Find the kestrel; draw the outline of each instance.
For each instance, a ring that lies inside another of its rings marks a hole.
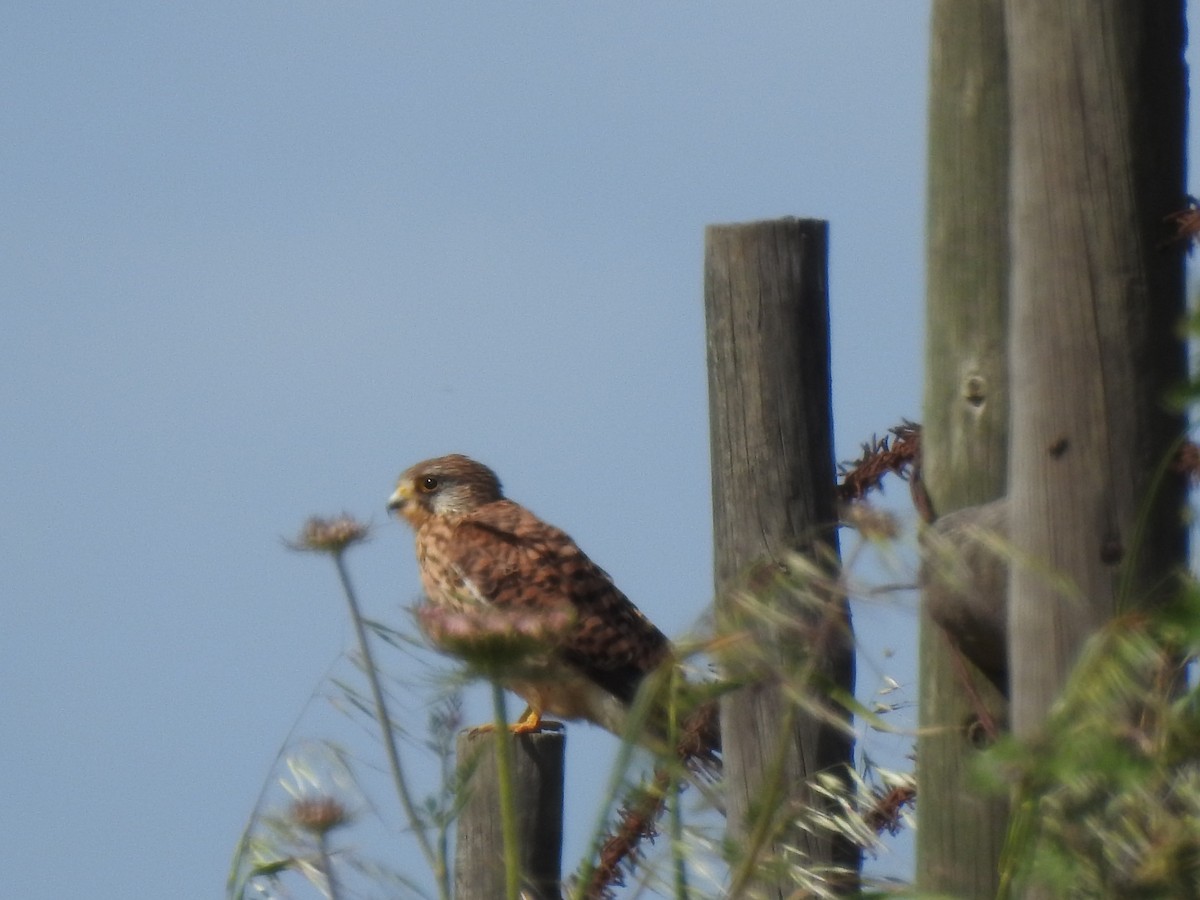
[[[510,729],[518,733],[538,730],[543,713],[592,722],[620,736],[626,733],[627,714],[644,679],[673,655],[669,641],[567,534],[503,495],[499,480],[491,468],[458,454],[426,460],[403,472],[387,508],[402,515],[414,529],[417,556],[424,590],[432,606],[453,609],[486,609],[536,616],[555,616],[567,625],[556,632],[551,645],[502,684],[522,697],[530,707]],[[707,756],[715,749],[715,728],[702,739]]]

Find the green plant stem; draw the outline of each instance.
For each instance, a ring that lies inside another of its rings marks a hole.
[[[339,900],[340,894],[329,848],[327,833],[321,832],[317,837],[319,861],[326,881],[327,893],[329,900]]]
[[[591,849],[579,869],[576,878],[576,892],[570,896],[575,900],[588,896],[596,870],[602,841],[606,831],[610,814],[622,791],[622,785],[629,770],[636,747],[633,737],[643,726],[649,712],[650,705],[656,692],[642,687],[639,692],[639,696],[632,709],[611,770],[609,780],[602,796],[608,799],[600,805],[597,817],[587,844]]]
[[[433,871],[441,900],[450,900],[448,873],[444,858],[439,858],[429,839],[408,787],[397,748],[391,719],[388,713],[385,697],[371,652],[365,623],[341,552],[332,555],[350,610],[366,675],[370,685],[394,784],[403,810],[427,863]]]
[[[504,689],[493,680],[491,686],[492,690],[495,743],[505,870],[505,893],[507,900],[520,900],[520,853],[515,799],[514,770],[515,766],[512,748],[513,737],[508,728]]]
[[[671,763],[666,787],[667,795],[672,862],[673,866],[674,889],[676,900],[685,900],[689,897],[686,861],[683,845],[683,831],[682,798],[679,780],[679,769]],[[677,748],[679,744],[678,700],[681,677],[677,667],[671,673],[668,695],[668,747]]]
[[[596,868],[602,839],[605,833],[611,808],[620,794],[625,775],[629,769],[635,746],[628,737],[623,737],[606,786],[602,796],[608,799],[600,804],[597,817],[587,844],[591,849],[580,868],[576,881],[577,891],[572,895],[575,900],[580,900],[588,895]]]

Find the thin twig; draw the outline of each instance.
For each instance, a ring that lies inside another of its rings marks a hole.
[[[317,849],[320,862],[320,866],[325,877],[328,900],[340,900],[340,893],[330,852],[327,832],[322,832],[317,835]]]
[[[385,697],[371,652],[366,628],[341,551],[336,551],[332,554],[355,629],[366,675],[370,685],[392,776],[399,800],[427,863],[434,872],[440,899],[449,900],[448,868],[432,846],[407,784],[396,744],[392,721],[388,713]]]
[[[495,746],[505,873],[505,892],[507,900],[519,900],[521,875],[520,862],[520,852],[514,789],[514,764],[512,748],[512,738],[508,726],[504,689],[497,682],[491,681],[492,692]]]
[[[676,900],[687,900],[688,888],[686,858],[683,852],[683,818],[681,804],[682,797],[678,776],[674,769],[669,769],[666,796],[669,803],[669,817],[671,848],[675,893]],[[678,746],[680,742],[678,715],[678,698],[681,676],[678,668],[673,668],[671,675],[668,704],[668,738],[670,746]]]

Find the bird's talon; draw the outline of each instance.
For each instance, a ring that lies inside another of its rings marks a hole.
[[[541,715],[539,711],[529,707],[516,722],[509,726],[510,732],[514,734],[529,734],[536,733],[541,730]]]
[[[527,708],[517,721],[508,726],[506,730],[515,735],[536,733],[540,731],[542,718],[540,713]],[[493,733],[495,729],[495,723],[485,723],[470,729],[469,735],[473,737]]]

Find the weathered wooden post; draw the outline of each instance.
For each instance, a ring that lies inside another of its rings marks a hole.
[[[1000,687],[1006,676],[1004,559],[991,561],[997,577],[985,579],[976,529],[996,529],[1002,509],[967,510],[1005,495],[1009,409],[1007,353],[1008,291],[1008,102],[1003,0],[935,0],[932,7],[929,112],[925,390],[922,437],[922,480],[939,524],[926,533],[919,666],[917,885],[920,890],[963,898],[995,898],[1008,820],[1006,798],[981,792],[970,770],[991,729],[1007,725],[1007,702]]]
[[[792,896],[792,887],[783,876],[763,874],[753,863],[790,861],[782,847],[799,848],[813,866],[839,865],[856,874],[859,848],[829,833],[794,828],[794,818],[802,809],[822,802],[806,785],[820,773],[844,772],[852,763],[853,738],[847,715],[821,693],[830,684],[853,691],[853,647],[845,598],[833,590],[820,602],[801,603],[778,583],[788,572],[790,554],[801,552],[834,572],[837,548],[827,283],[827,224],[821,220],[783,220],[708,227],[706,234],[705,285],[714,517],[715,573],[719,627],[752,632],[754,641],[735,650],[741,661],[733,675],[747,683],[722,700],[721,719],[729,829],[747,859],[734,862],[734,896],[752,884],[763,897]],[[755,592],[786,625],[771,625],[744,614],[737,599],[740,588]],[[802,670],[817,676],[799,686],[786,680]],[[808,695],[803,705],[789,691],[799,689]],[[841,886],[851,892],[857,882],[852,874]]]
[[[1187,378],[1186,352],[1177,330],[1185,313],[1182,248],[1161,249],[1163,218],[1183,205],[1187,82],[1183,51],[1186,29],[1183,0],[1042,3],[1037,0],[1009,0],[1006,7],[1012,113],[1012,334],[1010,364],[1013,405],[1009,489],[1015,562],[1009,582],[1013,729],[1020,736],[1036,736],[1084,641],[1119,610],[1151,603],[1186,564],[1186,529],[1181,518],[1184,484],[1180,476],[1162,471],[1183,434],[1183,416],[1169,408],[1168,394]]]
[[[558,900],[560,892],[563,809],[565,733],[560,723],[544,722],[542,732],[511,737],[514,766],[513,788],[516,800],[522,896],[544,900]],[[455,863],[455,900],[494,900],[505,897],[504,845],[494,733],[466,730],[459,734],[456,747],[457,768],[465,798],[458,818]]]
[[[1184,315],[1183,247],[1161,247],[1164,217],[1183,206],[1187,77],[1183,53],[1186,31],[1183,0],[1043,3],[1038,0],[1011,0],[1006,4],[1012,120],[1010,392],[1012,403],[1009,497],[1013,563],[1010,574],[1009,619],[1013,731],[1021,738],[1037,741],[1085,642],[1120,611],[1150,607],[1173,593],[1187,560],[1183,478],[1167,466],[1184,432],[1183,418],[1170,406],[1169,393],[1187,379],[1186,352],[1177,330]],[[1062,896],[1033,873],[1021,897]]]

